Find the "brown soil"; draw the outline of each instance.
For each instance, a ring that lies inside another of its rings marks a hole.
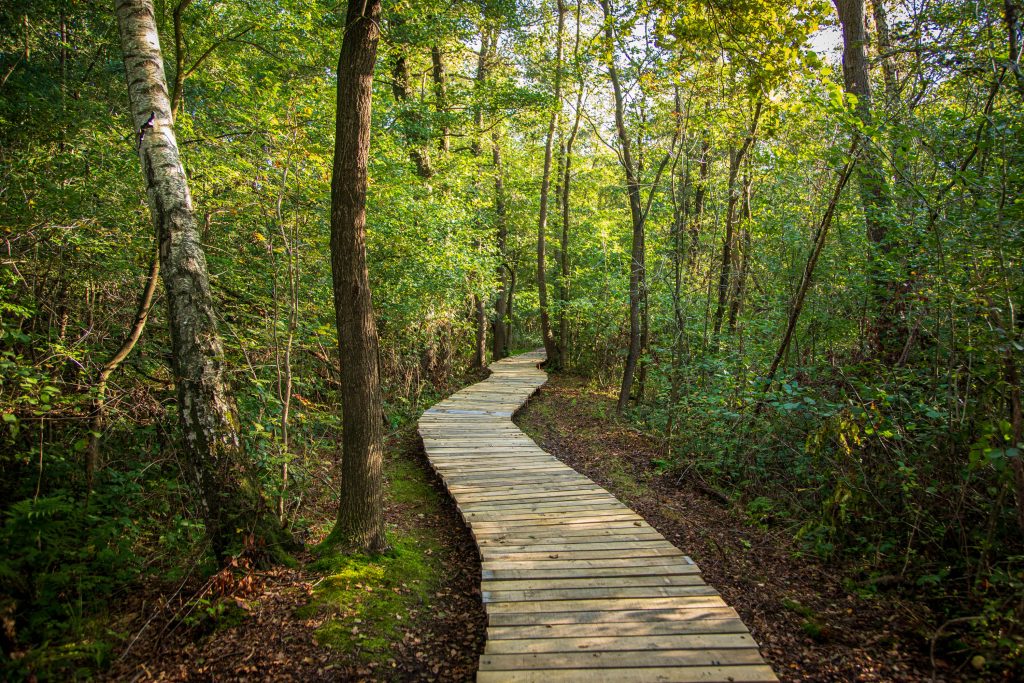
[[[195,582],[178,591],[155,586],[140,596],[116,628],[130,634],[127,642],[136,641],[104,676],[111,681],[230,681],[253,680],[294,681],[374,681],[379,680],[472,681],[484,643],[485,617],[479,591],[480,565],[473,541],[439,482],[429,469],[418,439],[409,431],[389,446],[389,457],[406,459],[421,468],[421,474],[436,488],[441,504],[409,508],[389,503],[386,515],[389,528],[398,536],[418,528],[428,528],[439,541],[446,563],[430,603],[406,617],[403,639],[393,643],[390,662],[364,661],[358,652],[339,652],[316,643],[316,630],[327,619],[347,619],[345,613],[304,618],[296,614],[308,604],[322,575],[308,567],[314,559],[307,553],[299,555],[299,568],[278,568],[267,572],[237,569],[225,590],[231,603],[237,607],[231,619],[222,619],[215,625],[188,625],[183,617],[208,585]],[[333,513],[327,505],[317,516],[329,521]],[[350,617],[344,628],[360,629],[360,622]]]
[[[937,658],[934,673],[929,653],[930,639],[920,636],[933,630],[927,609],[895,594],[869,600],[844,590],[841,568],[824,565],[802,554],[786,532],[752,526],[722,495],[696,482],[679,480],[679,474],[659,474],[653,461],[664,457],[664,447],[652,438],[614,418],[614,401],[573,376],[555,375],[517,416],[516,422],[546,450],[609,490],[698,563],[705,577],[739,613],[761,646],[762,652],[782,681],[936,681],[977,680],[969,666],[957,668]]]

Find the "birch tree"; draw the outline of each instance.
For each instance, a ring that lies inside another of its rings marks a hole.
[[[251,549],[266,543],[274,553],[282,536],[258,484],[252,463],[247,459],[239,437],[236,409],[224,374],[223,351],[205,257],[199,235],[193,203],[175,135],[162,54],[152,0],[114,0],[125,66],[133,127],[132,141],[141,162],[149,207],[159,246],[160,272],[165,288],[172,349],[172,371],[177,389],[178,411],[188,472],[201,493],[206,530],[219,563],[246,545]]]

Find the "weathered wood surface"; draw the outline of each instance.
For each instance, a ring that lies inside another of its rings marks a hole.
[[[696,565],[635,513],[602,488],[543,451],[511,422],[512,415],[547,379],[538,366],[544,355],[540,350],[493,363],[491,377],[456,394],[425,412],[418,425],[428,458],[455,501],[462,516],[474,535],[482,560],[482,595],[488,615],[487,647],[480,660],[478,682],[614,681],[618,682],[777,681],[739,617],[702,578]]]

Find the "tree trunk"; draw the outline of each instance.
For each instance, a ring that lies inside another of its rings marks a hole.
[[[474,305],[476,324],[476,340],[474,352],[473,368],[482,369],[486,363],[486,351],[487,345],[486,340],[487,323],[486,308],[484,302],[478,295],[474,295]]]
[[[628,404],[641,348],[641,286],[645,267],[644,218],[636,169],[631,153],[630,138],[625,125],[624,96],[614,60],[614,17],[609,0],[601,0],[605,23],[605,37],[610,54],[606,65],[613,88],[616,130],[620,145],[620,158],[626,177],[632,227],[632,237],[629,294],[630,304],[629,319],[630,325],[629,344],[617,406],[617,412],[621,413]]]
[[[689,227],[690,244],[687,254],[687,259],[691,269],[697,265],[697,256],[701,226],[708,187],[710,171],[710,143],[708,139],[707,130],[702,134],[698,178],[694,191],[694,208]]]
[[[891,112],[897,112],[899,108],[899,99],[898,77],[895,64],[891,54],[892,46],[888,22],[888,13],[885,4],[885,0],[873,0],[872,7],[878,41],[879,60],[882,67],[886,104]]]
[[[550,116],[546,140],[540,199],[537,240],[537,279],[540,313],[542,337],[549,367],[558,368],[560,364],[560,353],[552,332],[548,307],[548,300],[546,276],[546,230],[548,218],[551,174],[554,140],[561,108],[561,77],[563,50],[563,35],[565,11],[564,0],[557,0],[557,21],[554,106]]]
[[[478,57],[476,75],[474,81],[474,92],[475,96],[472,108],[474,121],[474,134],[471,149],[473,156],[480,156],[483,152],[483,114],[482,91],[488,75],[490,54],[498,37],[493,30],[485,25],[482,25],[480,39],[481,45]]]
[[[1024,99],[1024,74],[1021,69],[1020,60],[1020,48],[1019,39],[1021,15],[1021,5],[1020,0],[1004,0],[1004,20],[1007,32],[1007,41],[1009,68],[1013,72],[1018,92]]]
[[[576,28],[573,52],[574,64],[577,71],[577,97],[573,125],[565,149],[563,173],[561,205],[562,213],[561,237],[559,247],[559,264],[560,274],[557,293],[559,300],[557,345],[560,351],[560,362],[563,366],[568,364],[569,348],[569,327],[568,308],[570,292],[569,284],[570,266],[569,253],[569,232],[571,215],[570,202],[573,147],[578,134],[582,116],[582,102],[584,91],[584,77],[579,65],[579,56],[582,3],[577,3]]]
[[[516,290],[517,276],[517,271],[506,264],[509,275],[507,297],[507,309],[506,344],[511,347],[513,336],[514,302],[514,295]]]
[[[869,254],[869,277],[878,315],[876,327],[872,332],[870,344],[876,352],[885,355],[886,349],[893,345],[892,333],[895,323],[892,307],[893,295],[877,257],[889,251],[885,218],[889,203],[889,190],[881,168],[881,162],[867,143],[864,147],[863,161],[856,166],[861,202],[865,217],[866,233],[872,248]],[[870,127],[873,121],[872,100],[867,49],[868,38],[866,26],[864,0],[834,0],[843,32],[843,77],[846,91],[856,97],[855,113],[865,126]]]
[[[383,420],[378,367],[378,342],[366,261],[366,215],[367,169],[369,154],[373,73],[380,33],[381,0],[367,0],[363,3],[349,3],[337,72],[336,134],[331,193],[331,265],[341,368],[343,420],[343,445],[340,504],[337,523],[331,534],[332,541],[357,549],[375,552],[385,549],[383,482]]]
[[[160,258],[159,251],[155,251],[151,260],[148,276],[137,309],[133,324],[128,335],[118,350],[103,366],[98,373],[95,390],[96,396],[93,401],[89,440],[86,458],[86,468],[87,490],[91,491],[95,472],[100,465],[101,455],[101,437],[104,426],[106,389],[109,378],[129,355],[140,338],[146,325],[159,278],[160,266]]]
[[[188,466],[203,496],[205,525],[217,560],[224,564],[231,553],[266,542],[271,552],[281,552],[275,545],[282,537],[239,439],[237,412],[223,373],[223,349],[218,331],[205,257],[200,241],[191,197],[176,141],[155,15],[151,0],[114,0],[123,52],[134,128],[160,255],[160,269],[166,292],[172,348],[172,370],[178,390],[178,405]]]
[[[731,277],[737,207],[741,194],[737,187],[739,171],[744,158],[751,148],[755,139],[763,104],[760,98],[756,103],[749,132],[738,150],[730,150],[730,163],[728,181],[728,195],[724,237],[718,290],[718,298],[713,320],[713,329],[716,347],[722,324],[729,291],[732,284]]]
[[[417,174],[423,178],[430,178],[434,173],[427,144],[429,136],[425,133],[424,124],[412,89],[410,68],[405,54],[400,53],[396,59],[392,69],[392,90],[399,107],[398,117],[403,135],[409,148],[408,153],[417,170]]]
[[[742,181],[742,226],[740,230],[740,240],[741,251],[735,288],[731,297],[728,320],[728,326],[730,334],[735,332],[738,316],[740,312],[745,292],[746,281],[749,273],[752,247],[750,229],[752,216],[751,211],[751,185],[752,181],[749,171],[749,159],[748,157],[747,170]]]
[[[495,305],[495,315],[493,327],[493,343],[492,354],[493,360],[500,360],[508,355],[508,338],[506,332],[506,319],[508,315],[508,303],[510,296],[508,292],[508,279],[506,275],[507,222],[501,151],[496,130],[492,132],[492,156],[495,173],[495,208],[496,234],[499,264],[497,268],[498,288]]]
[[[192,4],[193,0],[179,0],[172,13],[175,49],[175,75],[170,97],[172,119],[176,119],[182,102],[184,82],[186,78],[184,47],[184,37],[182,19],[184,11]]]
[[[441,119],[441,135],[439,141],[439,148],[441,152],[447,153],[450,149],[450,127],[448,122],[449,108],[447,93],[447,78],[442,53],[439,47],[435,46],[431,48],[432,74],[434,85],[435,105],[437,113]]]
[[[848,152],[849,160],[842,170],[838,179],[829,204],[817,230],[800,284],[793,298],[787,323],[782,341],[767,373],[765,383],[766,388],[770,385],[783,359],[787,353],[813,276],[817,261],[822,251],[831,222],[843,190],[857,162],[858,141],[856,136]]]

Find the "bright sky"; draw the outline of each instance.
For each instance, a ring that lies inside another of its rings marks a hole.
[[[837,64],[841,62],[842,35],[839,25],[826,25],[818,29],[810,38],[810,45],[826,63],[832,63]]]

